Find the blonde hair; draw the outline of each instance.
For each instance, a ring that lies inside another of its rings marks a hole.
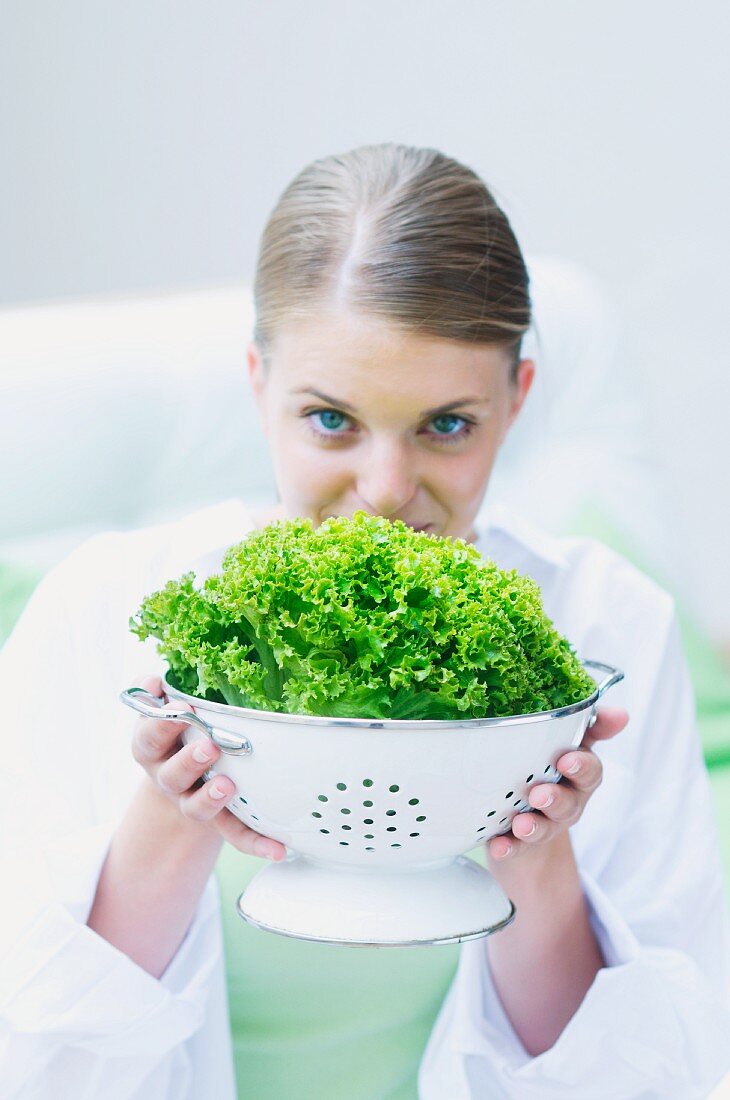
[[[470,169],[434,149],[389,143],[366,146],[311,162],[291,181],[280,197],[267,222],[262,235],[254,285],[255,323],[254,338],[266,365],[277,330],[287,322],[318,317],[323,309],[339,306],[384,321],[411,333],[505,348],[515,380],[522,339],[531,322],[529,278],[523,256],[507,218],[480,177]]]

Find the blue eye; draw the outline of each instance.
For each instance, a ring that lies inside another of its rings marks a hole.
[[[465,419],[454,414],[443,414],[434,418],[431,422],[434,426],[438,435],[457,435],[459,431],[466,423]]]
[[[350,439],[357,430],[347,415],[336,409],[322,408],[308,411],[302,414],[309,423],[312,433],[321,439],[340,440]],[[428,429],[424,434],[431,437],[431,441],[442,443],[457,443],[470,435],[474,424],[465,417],[454,414],[440,414],[431,420]]]
[[[331,409],[325,409],[323,410],[318,410],[309,414],[313,418],[319,418],[319,425],[328,432],[336,432],[342,429],[345,425],[346,417],[341,412]]]

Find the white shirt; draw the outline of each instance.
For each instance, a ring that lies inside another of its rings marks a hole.
[[[160,979],[153,977],[85,925],[110,839],[143,775],[129,752],[134,715],[118,702],[119,691],[165,668],[152,637],[142,644],[129,630],[129,619],[147,594],[217,550],[241,539],[253,523],[242,501],[233,499],[175,521],[129,532],[106,532],[85,542],[41,580],[0,655],[0,684],[6,764],[1,801],[4,899],[0,909],[0,1097],[45,1100],[56,1095],[82,1100],[235,1100],[217,882],[211,875],[183,943]],[[496,504],[477,546],[500,564],[532,575],[542,587],[545,610],[581,655],[624,668],[627,677],[605,699],[630,710],[627,729],[594,749],[602,759],[605,777],[571,834],[592,923],[608,965],[600,970],[578,1010],[551,1049],[530,1058],[508,1022],[491,981],[485,939],[462,945],[459,968],[421,1061],[420,1100],[559,1100],[691,1100],[704,1098],[728,1068],[730,938],[722,869],[709,788],[695,723],[693,696],[670,595],[594,539],[548,537]]]

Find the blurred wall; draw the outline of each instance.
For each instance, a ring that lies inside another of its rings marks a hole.
[[[251,278],[261,226],[279,193],[300,167],[313,158],[363,143],[391,140],[438,146],[481,172],[507,210],[525,249],[577,259],[604,283],[625,322],[625,353],[647,392],[649,443],[667,477],[676,541],[673,581],[716,637],[729,636],[730,574],[726,566],[729,513],[719,487],[730,471],[730,434],[727,430],[728,250],[726,106],[730,91],[725,45],[730,38],[730,8],[718,0],[682,5],[652,0],[555,0],[551,3],[478,0],[322,0],[306,5],[289,0],[135,0],[114,4],[100,0],[5,0],[0,41],[0,118],[3,200],[0,204],[0,303]]]

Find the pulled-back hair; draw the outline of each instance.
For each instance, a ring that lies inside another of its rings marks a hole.
[[[389,143],[366,146],[311,162],[291,181],[280,197],[263,230],[254,284],[255,340],[266,364],[278,329],[289,321],[317,318],[326,309],[340,307],[384,321],[409,333],[505,348],[515,379],[522,339],[531,322],[529,278],[523,256],[507,218],[480,177],[470,169],[434,149]]]

